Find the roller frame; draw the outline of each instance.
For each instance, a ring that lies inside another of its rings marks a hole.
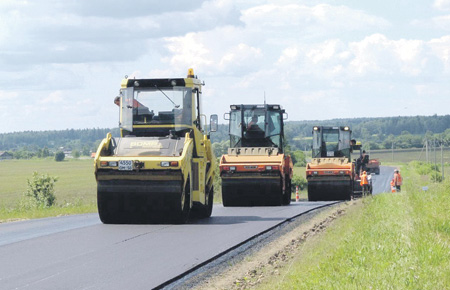
[[[256,174],[248,175],[241,174],[232,176],[222,175],[222,198],[224,206],[279,206],[283,204],[283,181],[280,175],[254,175]]]
[[[98,181],[97,190],[97,194],[98,206],[100,217],[103,223],[182,223],[184,219],[182,215],[181,201],[183,192],[183,180],[160,181],[152,180],[125,180],[117,179],[115,180],[108,180]]]
[[[344,176],[340,177],[336,176],[322,176],[318,177],[308,177],[308,201],[323,201],[346,200],[350,200],[352,196],[353,190],[353,180],[348,176]]]

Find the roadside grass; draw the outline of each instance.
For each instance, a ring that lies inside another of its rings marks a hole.
[[[97,207],[96,203],[92,202],[90,203],[78,203],[72,204],[58,205],[46,208],[41,208],[23,209],[19,207],[0,208],[0,223],[12,221],[21,220],[40,218],[60,216],[76,214],[92,213],[97,211]]]
[[[402,166],[402,171],[405,181],[402,192],[394,194],[386,193],[363,199],[348,208],[347,214],[339,219],[322,234],[315,237],[305,243],[290,266],[280,271],[280,275],[261,285],[258,289],[450,289],[450,183],[448,179],[442,183],[431,183],[428,178],[421,176],[410,166]],[[424,185],[428,186],[428,191],[421,191]]]
[[[34,159],[30,160],[8,160],[0,162],[0,182],[1,186],[0,195],[0,221],[4,220],[34,218],[59,215],[92,212],[96,212],[96,184],[93,171],[93,163],[92,159],[71,159],[60,162],[56,162],[52,159]],[[56,205],[49,208],[26,209],[21,206],[21,200],[23,200],[23,194],[26,190],[27,186],[27,179],[31,179],[33,171],[41,173],[47,173],[52,176],[57,176],[58,180],[55,184]]]

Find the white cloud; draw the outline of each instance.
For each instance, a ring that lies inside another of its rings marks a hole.
[[[52,103],[55,104],[61,103],[63,100],[63,92],[61,91],[54,91],[56,92],[51,92],[48,96],[40,100],[39,103],[44,104]]]
[[[435,17],[431,19],[431,24],[432,22],[433,27],[446,31],[450,31],[450,15],[444,15],[446,16],[441,16]]]
[[[204,91],[206,113],[222,113],[228,110],[231,103],[261,103],[265,94],[269,102],[280,102],[289,112],[290,120],[318,119],[355,116],[355,112],[363,112],[358,116],[411,114],[443,112],[450,104],[442,95],[449,92],[450,56],[450,20],[445,14],[449,1],[421,2],[419,6],[429,8],[428,12],[414,15],[416,22],[405,16],[417,11],[404,5],[402,11],[385,13],[380,4],[363,2],[334,5],[335,1],[329,1],[269,0],[193,0],[186,8],[185,1],[177,0],[169,3],[153,0],[135,0],[125,7],[118,1],[67,1],[49,0],[21,1],[1,0],[0,8],[0,100],[10,99],[14,102],[6,113],[3,107],[0,116],[7,117],[16,128],[43,129],[60,127],[105,127],[117,125],[117,109],[112,102],[118,91],[122,77],[183,77],[190,66],[206,84]],[[398,112],[382,104],[394,99],[400,102],[407,101],[424,107]],[[23,111],[27,111],[35,122],[30,124],[17,118]],[[369,112],[361,106],[369,99],[373,109]],[[14,130],[11,126],[0,125],[0,132]],[[429,100],[429,105],[416,100],[425,97]],[[321,102],[321,110],[314,111],[316,102]],[[420,28],[427,33],[417,33]]]
[[[120,17],[115,15],[114,9],[123,10],[123,5],[94,1],[96,4],[84,1],[62,5],[53,0],[49,2],[39,0],[31,2],[26,1],[21,5],[17,4],[5,6],[6,14],[1,16],[0,28],[4,28],[0,34],[0,52],[0,63],[11,66],[26,66],[45,63],[77,63],[94,62],[133,61],[149,52],[147,45],[147,40],[171,36],[184,35],[189,32],[212,29],[218,25],[239,24],[239,14],[232,2],[223,0],[190,2],[187,9],[185,2],[177,1],[177,9],[173,9],[175,3],[160,3],[153,7],[145,1],[134,2],[135,6],[130,3],[125,6],[134,8],[145,2],[139,12],[128,15],[124,12]],[[103,10],[99,13],[87,13],[90,7]]]
[[[433,4],[433,8],[434,7],[437,9],[445,11],[450,11],[450,0],[435,0]]]
[[[417,40],[407,40],[403,39],[397,40],[390,40],[385,36],[380,34],[376,34],[370,36],[359,42],[350,43],[350,49],[353,53],[354,57],[350,64],[354,71],[361,75],[366,75],[370,73],[383,74],[387,76],[399,73],[405,76],[416,76],[420,74],[424,68],[422,61],[425,56],[423,53],[423,41]]]
[[[433,39],[429,41],[429,45],[434,54],[436,55],[443,64],[445,71],[446,74],[450,74],[450,35],[446,36],[444,36],[438,39]]]
[[[336,6],[325,4],[319,4],[314,6],[310,6],[295,4],[280,5],[272,4],[268,4],[253,7],[243,11],[241,19],[248,27],[259,27],[264,30],[271,29],[283,34],[283,28],[287,28],[289,32],[293,32],[299,35],[303,32],[308,31],[320,31],[323,33],[330,29],[334,32],[341,30],[349,31],[362,30],[370,27],[385,28],[390,26],[389,22],[382,18],[370,15],[362,11],[349,8],[345,6]]]

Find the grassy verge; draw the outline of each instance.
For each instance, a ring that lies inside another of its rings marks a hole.
[[[394,194],[382,194],[364,200],[357,206],[349,208],[347,215],[341,218],[322,235],[304,244],[297,259],[278,276],[260,287],[260,289],[450,289],[450,227],[450,182],[432,184],[427,177],[421,176],[406,167],[402,171],[406,178],[402,193]],[[429,187],[429,191],[421,191],[426,183]]]
[[[97,211],[97,207],[96,203],[81,203],[77,204],[58,205],[47,208],[20,209],[20,207],[8,208],[0,208],[0,223],[18,220],[39,218],[60,216],[67,215],[75,214],[92,213]]]

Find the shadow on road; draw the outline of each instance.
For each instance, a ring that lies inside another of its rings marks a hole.
[[[240,224],[250,222],[255,222],[262,221],[260,222],[275,221],[282,221],[286,219],[282,217],[275,218],[277,217],[271,217],[249,216],[213,216],[208,219],[191,219],[189,220],[189,224],[198,224],[205,225],[203,224],[214,225]]]

